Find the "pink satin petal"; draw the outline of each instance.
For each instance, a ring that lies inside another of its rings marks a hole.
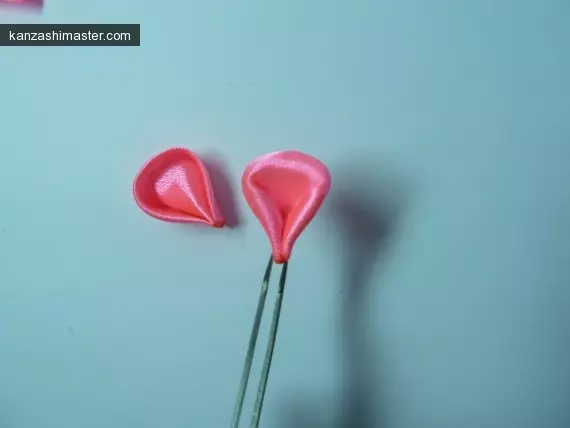
[[[186,223],[202,223],[217,227],[223,227],[225,222],[214,194],[212,183],[208,171],[198,156],[190,150],[184,148],[174,147],[166,150],[158,154],[145,163],[135,178],[133,186],[133,192],[136,202],[143,211],[153,217],[164,221]]]
[[[280,151],[261,156],[250,163],[246,168],[242,177],[242,184],[244,195],[251,209],[262,225],[271,243],[274,262],[283,263],[289,259],[296,241],[318,211],[329,191],[331,184],[330,172],[324,164],[315,158],[297,151]]]
[[[44,0],[0,0],[0,6],[27,7],[36,9],[44,7],[43,6]]]

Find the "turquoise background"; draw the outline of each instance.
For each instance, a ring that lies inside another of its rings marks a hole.
[[[393,1],[221,1],[48,0],[43,15],[0,12],[1,22],[90,23],[141,23],[142,47],[3,47],[0,52],[0,428],[204,428],[228,427],[269,244],[241,196],[240,177],[245,165],[256,156],[279,149],[300,149],[323,160],[331,169],[334,187],[322,211],[297,243],[290,267],[282,321],[262,422],[263,427],[290,428],[564,428],[570,426],[570,185],[570,4],[567,0]],[[132,180],[141,164],[155,152],[178,144],[218,157],[235,192],[242,225],[229,231],[158,223],[138,210],[131,197]]]

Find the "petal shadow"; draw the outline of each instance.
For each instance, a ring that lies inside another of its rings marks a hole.
[[[206,153],[199,155],[209,172],[216,197],[226,221],[226,226],[232,229],[239,229],[242,225],[242,217],[237,203],[236,190],[228,170],[227,163],[222,155],[215,153]]]

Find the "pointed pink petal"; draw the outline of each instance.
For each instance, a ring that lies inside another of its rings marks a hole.
[[[245,197],[251,209],[262,225],[271,243],[274,261],[279,264],[289,260],[295,242],[317,212],[329,191],[331,183],[330,173],[324,164],[313,157],[297,151],[281,151],[262,156],[254,160],[247,166],[242,178],[242,186]]]
[[[215,227],[224,227],[224,220],[215,197],[209,174],[199,157],[193,152],[184,148],[171,148],[160,153],[149,160],[141,169],[135,179],[133,189],[135,199],[140,208],[152,217],[165,221],[187,223],[194,222],[208,224]]]

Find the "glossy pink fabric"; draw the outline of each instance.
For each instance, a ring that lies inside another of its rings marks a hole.
[[[214,194],[212,183],[208,171],[198,156],[190,150],[184,148],[174,147],[166,150],[158,154],[145,163],[134,180],[133,191],[136,202],[143,211],[149,215],[160,220],[171,222],[190,223],[202,223],[217,227],[223,227],[225,222]]]
[[[43,6],[43,0],[0,0],[0,5],[9,6],[19,6],[24,7],[39,8]]]
[[[246,168],[242,177],[242,186],[245,197],[251,209],[262,225],[270,240],[274,262],[281,264],[289,260],[294,244],[300,235],[318,211],[329,191],[331,184],[331,179],[329,171],[325,165],[315,158],[297,151],[280,151],[261,156],[250,163]]]

